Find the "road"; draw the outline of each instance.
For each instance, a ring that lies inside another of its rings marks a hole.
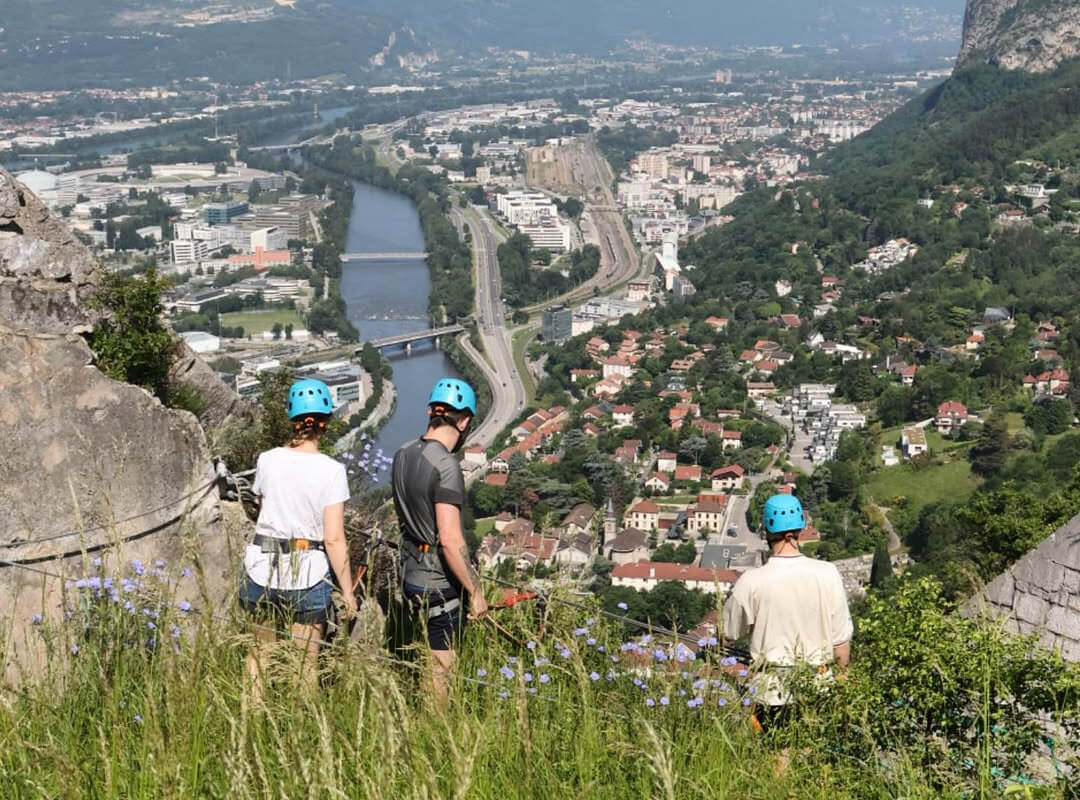
[[[526,394],[513,359],[511,337],[505,323],[505,313],[501,299],[501,280],[497,259],[498,234],[493,222],[485,212],[472,209],[465,211],[455,207],[451,211],[452,218],[459,231],[469,224],[476,261],[476,283],[475,311],[481,340],[484,350],[491,360],[490,364],[467,341],[462,345],[466,353],[477,363],[487,379],[492,390],[493,402],[486,417],[470,436],[468,444],[488,447],[503,429],[525,408]]]

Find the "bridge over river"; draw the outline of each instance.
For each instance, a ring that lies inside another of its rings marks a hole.
[[[442,327],[397,335],[369,341],[373,347],[381,351],[395,347],[404,347],[406,354],[411,353],[412,345],[421,341],[432,340],[437,347],[441,337],[460,333],[464,331],[464,327],[460,324],[455,324]],[[362,351],[356,350],[357,356]]]
[[[428,257],[428,252],[386,252],[384,253],[342,253],[341,258],[342,262],[357,261],[401,261],[424,260]]]

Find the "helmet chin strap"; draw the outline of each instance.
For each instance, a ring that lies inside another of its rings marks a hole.
[[[454,454],[458,453],[463,447],[470,432],[472,423],[472,419],[470,416],[468,423],[463,431],[455,426],[455,429],[458,434],[457,442],[450,452]]]

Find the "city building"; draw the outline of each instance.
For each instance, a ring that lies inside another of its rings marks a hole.
[[[225,225],[231,223],[235,218],[248,213],[249,207],[247,202],[235,200],[209,203],[203,208],[203,215],[205,222],[209,225]]]
[[[654,589],[658,583],[666,581],[676,581],[684,584],[688,590],[698,589],[705,593],[712,594],[718,592],[725,594],[731,590],[740,573],[727,569],[708,569],[695,566],[662,562],[640,561],[632,564],[623,564],[615,567],[611,574],[612,585],[629,587],[641,591]]]
[[[569,338],[572,334],[573,312],[564,305],[559,305],[544,310],[542,316],[542,337],[545,342],[559,342]]]
[[[170,244],[172,262],[177,265],[194,264],[206,259],[209,253],[209,248],[206,241],[195,239],[174,239]]]
[[[902,449],[905,457],[911,459],[928,452],[928,447],[924,430],[921,428],[912,426],[903,428],[902,432],[901,441]]]
[[[192,351],[198,354],[212,353],[221,350],[221,339],[209,333],[201,331],[187,331],[180,334],[181,337]]]

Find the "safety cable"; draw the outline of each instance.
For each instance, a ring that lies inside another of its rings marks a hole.
[[[102,530],[129,522],[158,513],[185,501],[201,493],[205,496],[219,482],[219,477],[215,476],[210,481],[174,500],[152,509],[141,512],[119,520],[79,529],[75,529],[25,541],[7,542],[0,543],[0,549],[10,549],[43,543]],[[121,541],[142,536],[160,529],[160,526],[125,537]],[[164,524],[172,524],[183,514]],[[199,503],[204,498],[200,496]]]

